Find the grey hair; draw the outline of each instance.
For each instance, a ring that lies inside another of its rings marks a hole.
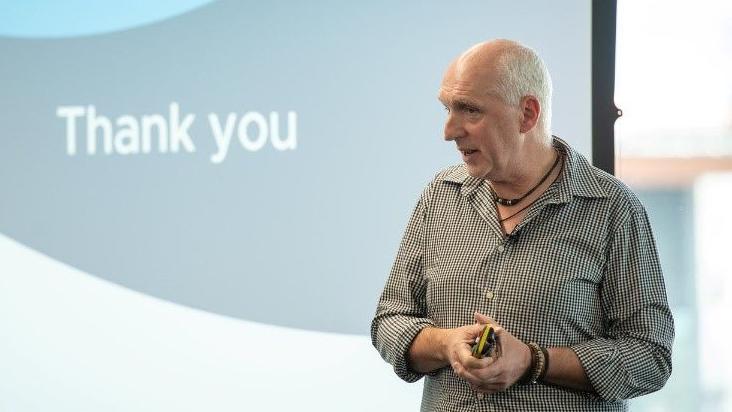
[[[499,55],[495,63],[498,71],[496,90],[499,96],[509,104],[518,106],[522,98],[529,95],[535,96],[540,104],[540,115],[538,121],[538,128],[548,136],[551,136],[551,118],[552,82],[549,72],[544,62],[534,50],[517,42],[506,40],[501,40],[506,46]]]

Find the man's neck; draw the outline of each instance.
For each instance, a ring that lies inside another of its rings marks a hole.
[[[491,185],[498,196],[509,199],[522,196],[539,183],[539,182],[549,171],[559,155],[553,147],[551,143],[546,144],[536,143],[527,146],[509,165],[509,172],[506,177],[498,180],[491,180]]]

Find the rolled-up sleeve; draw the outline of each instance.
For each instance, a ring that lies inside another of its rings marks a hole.
[[[399,377],[408,382],[415,382],[425,375],[411,370],[408,363],[408,352],[413,340],[422,329],[435,324],[426,317],[426,306],[425,302],[426,288],[423,278],[423,268],[422,261],[424,242],[425,203],[423,194],[413,212],[406,229],[386,284],[377,306],[376,313],[371,325],[371,336],[372,342],[384,360],[391,364]]]
[[[662,388],[671,373],[671,355],[674,332],[673,318],[667,302],[663,277],[653,237],[645,210],[640,206],[633,209],[609,240],[606,270],[601,289],[602,304],[605,313],[606,335],[572,346],[580,361],[597,395],[606,400],[628,399],[655,391]]]

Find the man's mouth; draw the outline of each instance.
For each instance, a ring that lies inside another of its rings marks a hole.
[[[459,149],[460,152],[465,155],[469,155],[473,153],[477,152],[477,150],[469,149]]]

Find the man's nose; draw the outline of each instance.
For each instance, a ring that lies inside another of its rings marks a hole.
[[[444,130],[444,140],[451,141],[464,136],[465,135],[465,131],[460,120],[458,116],[452,113],[449,113],[446,120]]]

